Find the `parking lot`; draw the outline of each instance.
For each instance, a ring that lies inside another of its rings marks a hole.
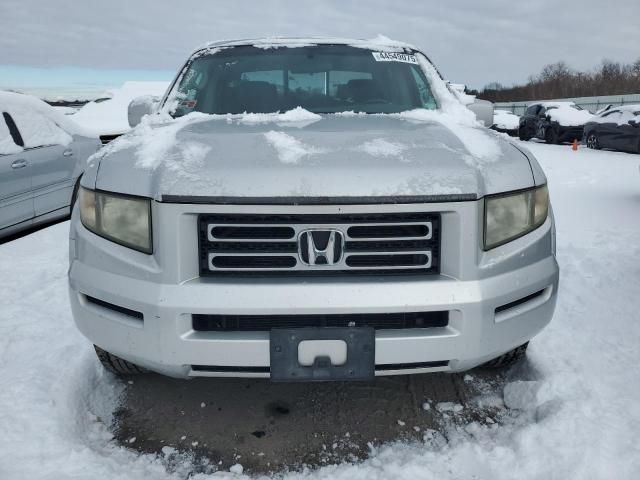
[[[640,334],[637,305],[640,275],[637,213],[640,206],[640,178],[637,155],[529,143],[530,147],[547,172],[558,229],[558,258],[562,268],[561,293],[556,314],[549,328],[533,340],[527,360],[502,376],[477,370],[465,375],[427,375],[378,379],[372,384],[272,384],[263,380],[202,379],[186,381],[151,375],[119,380],[101,370],[87,341],[75,330],[68,305],[66,286],[68,222],[63,222],[0,245],[0,352],[0,401],[0,452],[12,452],[13,462],[1,464],[10,474],[14,464],[33,478],[46,467],[47,471],[68,474],[90,467],[110,476],[161,478],[216,471],[279,472],[346,462],[330,470],[332,478],[364,478],[377,474],[411,479],[411,466],[440,479],[473,474],[473,465],[484,464],[484,477],[510,478],[510,467],[517,461],[523,478],[533,478],[552,463],[559,478],[569,471],[589,473],[606,467],[609,478],[632,478],[639,467],[640,453],[634,439],[639,424],[637,368],[619,368],[640,362],[636,341]],[[608,462],[585,465],[584,460],[606,458]],[[326,478],[327,470],[317,470],[314,478]]]

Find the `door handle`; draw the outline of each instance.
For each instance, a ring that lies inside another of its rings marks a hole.
[[[73,151],[70,149],[68,149],[64,151],[63,154],[64,157],[69,157],[73,155]]]
[[[19,159],[12,162],[11,166],[13,169],[17,169],[22,168],[27,166],[27,161],[24,159]]]

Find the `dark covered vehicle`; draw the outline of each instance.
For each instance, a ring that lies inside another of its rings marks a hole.
[[[583,141],[589,148],[596,149],[605,148],[634,153],[640,153],[640,104],[622,106],[609,109],[594,117],[594,119],[585,125]]]
[[[594,118],[592,114],[571,102],[541,102],[529,105],[527,109],[520,119],[518,135],[521,140],[527,141],[533,138],[538,138],[552,144],[582,140],[584,125]]]

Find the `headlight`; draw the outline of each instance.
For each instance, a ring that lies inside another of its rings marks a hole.
[[[151,227],[151,213],[150,200],[142,198],[128,196],[120,194],[89,190],[81,187],[79,192],[80,214],[82,223],[86,228],[94,233],[124,246],[146,253],[152,253]]]
[[[485,197],[484,249],[488,250],[508,242],[526,234],[537,228],[544,223],[548,215],[549,199],[547,185],[519,192]]]

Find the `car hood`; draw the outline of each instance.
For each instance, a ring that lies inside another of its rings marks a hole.
[[[290,197],[390,197],[402,202],[402,197],[419,197],[478,198],[484,195],[530,187],[535,184],[531,165],[526,155],[512,144],[485,128],[459,125],[443,116],[443,121],[399,115],[323,115],[310,122],[260,122],[260,118],[213,117],[204,115],[155,124],[148,122],[115,141],[92,159],[83,184],[103,190],[150,197],[160,201],[185,201],[208,198],[212,201],[224,199],[240,200]]]

